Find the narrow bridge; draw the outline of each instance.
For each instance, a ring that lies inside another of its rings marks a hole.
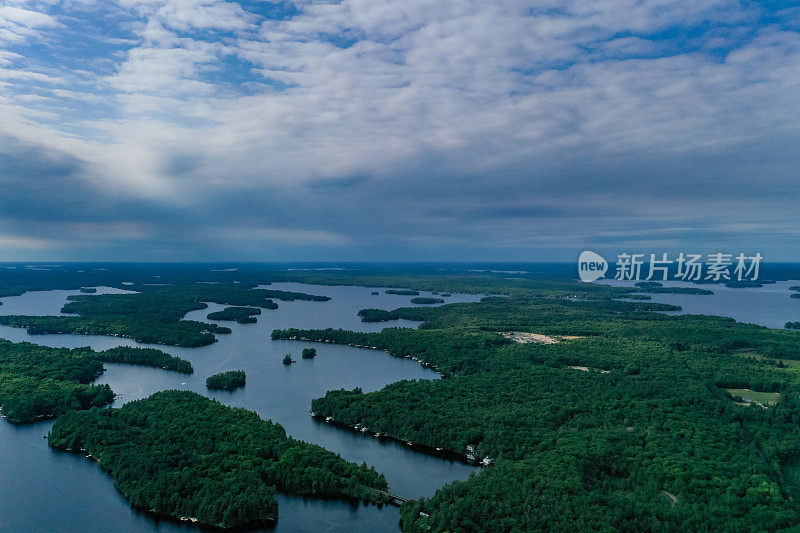
[[[383,497],[385,499],[385,503],[393,505],[398,506],[406,502],[412,502],[416,500],[414,500],[396,495],[389,492],[369,487],[364,487],[365,489]]]

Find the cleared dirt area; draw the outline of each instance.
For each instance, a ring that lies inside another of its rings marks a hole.
[[[577,366],[569,365],[568,368],[576,370],[588,372],[591,371],[598,372],[603,374],[607,374],[611,372],[607,370],[605,370],[597,369],[584,366]]]
[[[750,389],[744,389],[726,388],[725,390],[732,396],[735,398],[741,398],[744,404],[754,404],[764,408],[776,405],[781,400],[781,394],[773,392],[764,392],[754,391]]]
[[[522,343],[554,344],[570,340],[578,339],[583,337],[577,336],[569,336],[565,335],[557,336],[552,336],[534,333],[510,331],[512,332],[499,332],[502,336],[514,342]]]

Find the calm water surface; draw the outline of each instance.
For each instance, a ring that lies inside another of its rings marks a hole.
[[[729,317],[741,322],[756,324],[772,328],[783,328],[787,321],[800,321],[800,299],[790,297],[796,292],[789,290],[789,287],[800,285],[800,281],[779,281],[773,284],[767,284],[760,288],[729,288],[722,285],[698,285],[687,282],[665,281],[663,286],[674,287],[694,287],[713,291],[714,295],[660,294],[651,294],[652,301],[682,306],[682,311],[666,313],[669,314],[703,314]],[[633,287],[634,281],[602,280],[601,283],[617,286]]]
[[[230,405],[244,407],[284,426],[290,436],[339,452],[345,459],[370,464],[385,475],[393,492],[405,497],[431,496],[437,488],[451,481],[465,479],[477,469],[466,465],[413,452],[398,444],[356,434],[313,420],[309,414],[311,400],[332,389],[361,387],[366,393],[402,379],[438,379],[438,374],[410,360],[393,357],[384,352],[327,344],[269,340],[269,333],[276,328],[342,328],[361,331],[379,331],[388,324],[362,323],[355,313],[365,307],[388,309],[409,305],[410,296],[384,295],[384,289],[276,283],[268,288],[331,296],[328,302],[278,302],[279,310],[263,310],[256,324],[225,323],[233,330],[232,335],[219,335],[218,343],[200,348],[157,347],[192,362],[196,373],[187,375],[144,367],[110,364],[96,383],[108,383],[118,395],[114,407],[165,389],[193,390]],[[0,532],[154,532],[199,531],[198,527],[158,520],[133,510],[99,466],[83,457],[51,450],[44,437],[52,426],[52,421],[20,426],[0,421],[0,518]],[[396,507],[324,501],[279,495],[279,519],[276,527],[267,531],[294,532],[350,531],[355,532],[398,531],[399,513]],[[0,326],[0,337],[16,342],[25,341],[56,347],[90,346],[98,351],[119,345],[148,346],[128,339],[106,336],[72,335],[28,335],[23,329]],[[79,291],[40,291],[2,299],[1,314],[58,315],[68,296]],[[206,390],[205,378],[215,372],[240,369],[247,373],[247,386],[232,392]],[[210,303],[208,309],[188,313],[187,319],[207,321],[206,314],[226,307]],[[315,346],[319,356],[305,361],[299,357],[302,347]],[[477,296],[454,294],[447,303],[477,301]],[[282,364],[283,355],[290,352],[298,362],[288,367]],[[417,327],[415,322],[393,321],[391,327]],[[97,294],[125,292],[101,286]]]

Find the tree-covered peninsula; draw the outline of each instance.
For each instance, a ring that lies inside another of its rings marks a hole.
[[[189,362],[153,349],[146,350],[125,347],[99,352],[86,348],[69,349],[44,347],[29,343],[14,343],[0,339],[0,407],[4,416],[14,423],[30,422],[38,419],[56,417],[69,411],[105,405],[113,401],[114,395],[108,385],[91,385],[92,381],[104,371],[102,362],[114,362],[155,366],[189,373],[193,370]]]
[[[257,321],[256,316],[261,314],[261,309],[256,307],[228,307],[224,309],[216,312],[208,313],[207,318],[211,320],[222,321],[235,321],[238,323],[243,324],[256,323]]]
[[[210,389],[214,389],[231,391],[245,385],[246,381],[246,375],[244,371],[228,371],[209,376],[206,380],[206,387]]]
[[[625,302],[603,297],[589,301],[516,296],[508,298],[483,298],[483,302],[397,309],[382,317],[425,321],[418,329],[388,328],[375,334],[340,330],[275,330],[273,338],[332,342],[377,348],[437,368],[447,379],[428,381],[402,381],[375,392],[336,390],[312,402],[313,411],[336,422],[409,442],[461,454],[468,460],[493,464],[468,480],[441,487],[431,499],[406,503],[401,510],[405,532],[550,530],[695,531],[724,527],[730,530],[780,530],[800,523],[800,366],[783,362],[800,360],[800,333],[738,323],[726,318],[652,313],[665,307],[647,302]],[[735,401],[746,396],[769,394],[772,404]],[[516,343],[502,332],[529,332],[536,335],[516,335]],[[361,316],[379,318],[374,310]]]
[[[140,342],[188,347],[202,346],[215,342],[215,334],[229,334],[231,330],[221,325],[182,319],[188,312],[207,308],[207,302],[236,306],[249,306],[264,309],[277,309],[277,305],[272,299],[287,300],[328,301],[329,297],[293,292],[255,288],[233,283],[225,284],[196,284],[176,286],[141,286],[141,292],[130,294],[83,295],[70,296],[62,311],[78,316],[34,316],[12,315],[0,316],[0,324],[26,328],[30,334],[61,334],[65,333],[111,335],[131,338]]]
[[[129,403],[118,409],[96,409],[70,413],[56,422],[48,436],[51,446],[58,449],[90,455],[114,478],[117,487],[135,507],[175,518],[191,518],[203,524],[224,528],[254,526],[277,520],[278,510],[275,492],[323,498],[359,498],[382,502],[382,492],[388,488],[384,477],[365,465],[356,465],[323,448],[287,437],[282,426],[263,420],[255,413],[239,408],[232,408],[194,393],[183,391],[166,391]]]

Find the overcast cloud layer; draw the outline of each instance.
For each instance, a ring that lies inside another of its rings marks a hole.
[[[632,0],[487,1],[361,0],[285,2],[201,0],[0,0],[0,260],[572,260],[585,247],[607,253],[634,251],[762,252],[767,260],[800,260],[800,9],[795,2]]]

